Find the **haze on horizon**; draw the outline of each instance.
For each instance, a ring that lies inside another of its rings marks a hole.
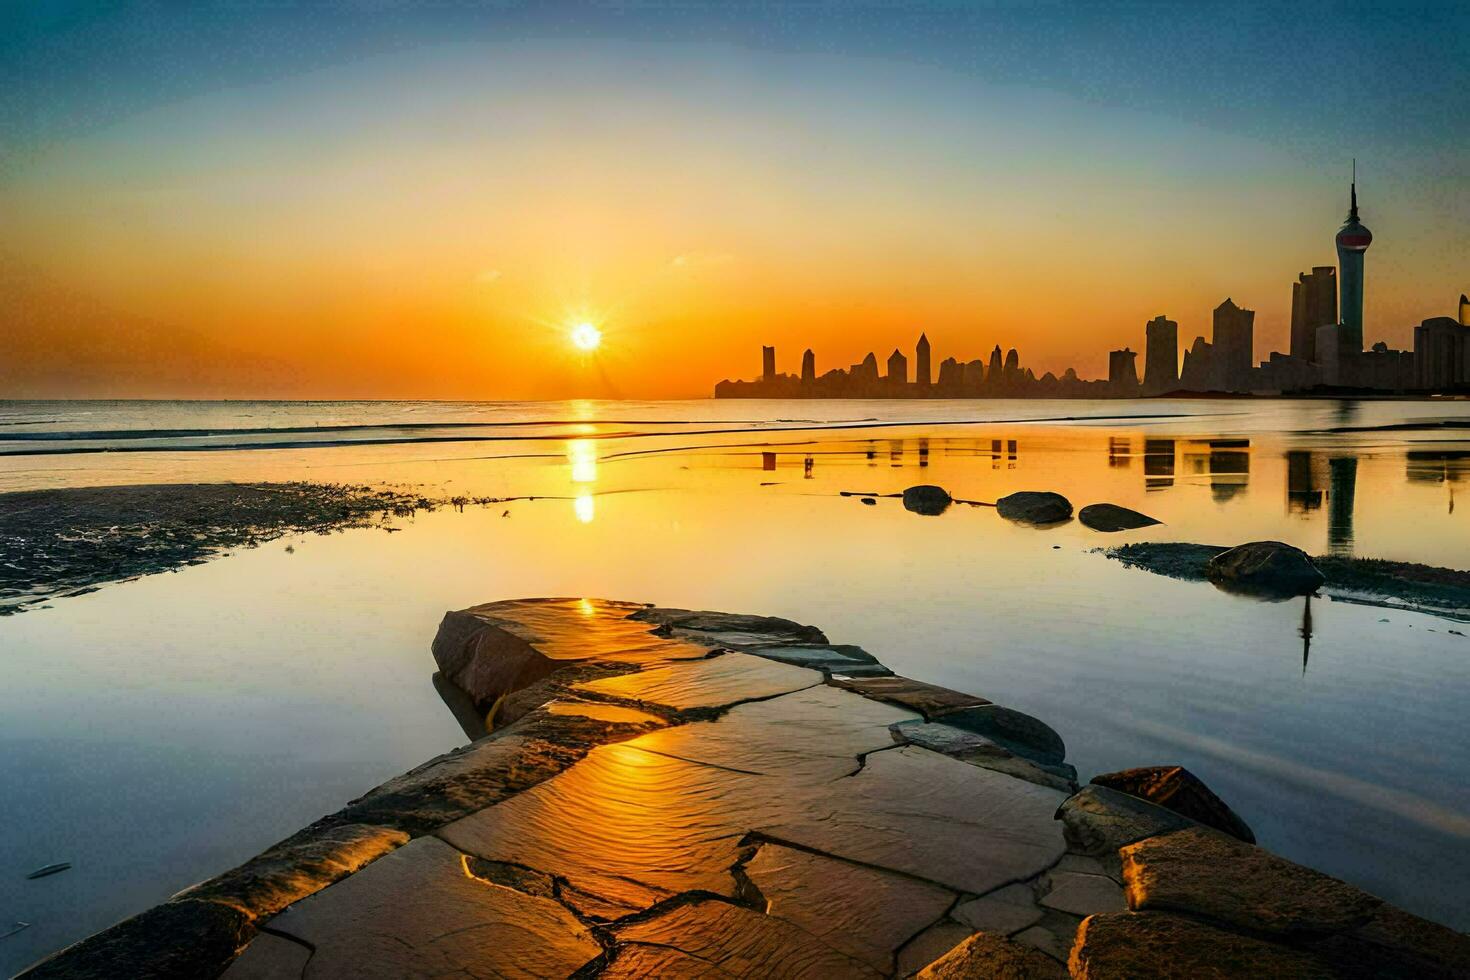
[[[1144,321],[1162,312],[1179,321],[1181,345],[1208,331],[1210,310],[1227,296],[1256,312],[1256,357],[1285,346],[1295,274],[1335,262],[1331,239],[1347,208],[1348,160],[1358,158],[1361,209],[1376,238],[1367,262],[1365,337],[1405,346],[1420,319],[1447,314],[1470,283],[1470,98],[1470,7],[1458,3],[1386,10],[1367,5],[926,4],[833,6],[740,5],[377,6],[91,10],[86,4],[10,5],[0,16],[0,397],[446,398],[707,397],[715,380],[756,375],[761,343],[778,346],[780,369],[792,371],[809,345],[821,371],[930,336],[937,360],[1015,346],[1034,370],[1104,375],[1109,348],[1142,345]],[[588,355],[568,340],[577,323],[595,323],[603,345]]]

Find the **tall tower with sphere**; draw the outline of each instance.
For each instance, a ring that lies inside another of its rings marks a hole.
[[[1360,353],[1363,349],[1363,320],[1364,254],[1372,241],[1372,233],[1360,221],[1357,203],[1354,163],[1350,210],[1345,222],[1336,234],[1336,246],[1339,260],[1340,324],[1338,348],[1339,352]]]

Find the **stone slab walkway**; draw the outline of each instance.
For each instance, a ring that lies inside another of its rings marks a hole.
[[[444,683],[474,741],[387,783],[243,865],[38,964],[25,977],[223,977],[234,980],[358,977],[1227,977],[1470,976],[1470,940],[1245,842],[1250,830],[1219,799],[1177,766],[1117,774],[1079,791],[1060,736],[1039,720],[978,697],[895,676],[858,647],[830,644],[820,630],[783,620],[574,599],[498,602],[447,614],[432,647]]]

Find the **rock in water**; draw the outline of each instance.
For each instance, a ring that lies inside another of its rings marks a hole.
[[[1091,780],[1093,784],[1113,789],[1161,806],[1248,843],[1255,843],[1255,837],[1248,825],[1201,780],[1181,766],[1151,766],[1098,775]]]
[[[1065,521],[1072,516],[1073,508],[1069,500],[1058,493],[1046,491],[1021,491],[1006,496],[997,501],[996,507],[999,515],[1010,521],[1035,525],[1045,525]]]
[[[903,493],[902,498],[905,509],[915,513],[927,516],[936,516],[945,512],[954,500],[943,487],[931,485],[918,485],[906,489]]]
[[[1278,541],[1258,541],[1234,547],[1210,559],[1206,566],[1206,575],[1217,587],[1268,598],[1286,598],[1314,593],[1326,578],[1315,566],[1308,555],[1299,549]]]
[[[1098,503],[1085,506],[1078,514],[1078,518],[1083,525],[1095,531],[1110,532],[1129,530],[1162,523],[1158,520],[1142,513],[1110,503]]]

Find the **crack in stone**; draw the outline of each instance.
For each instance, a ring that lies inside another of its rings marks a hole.
[[[307,950],[307,958],[302,964],[299,976],[304,978],[317,951],[316,946],[312,943],[302,938],[272,927],[267,924],[259,924],[258,933],[262,935],[268,935],[297,945]],[[233,962],[238,960],[240,956],[236,956]]]
[[[734,773],[762,777],[769,774],[756,771],[737,768],[686,757],[640,746],[627,746],[635,750],[686,763]]]
[[[858,753],[855,757],[857,761],[857,766],[853,771],[834,778],[832,781],[853,777],[859,774],[865,769],[868,756],[880,752],[907,747],[909,743],[896,743]]]
[[[755,830],[746,833],[741,840],[742,845],[750,843],[762,844],[767,843],[855,866],[886,873],[937,887],[947,892],[956,893],[956,889],[951,885],[902,870],[826,852],[812,846],[780,838],[763,831]]]

